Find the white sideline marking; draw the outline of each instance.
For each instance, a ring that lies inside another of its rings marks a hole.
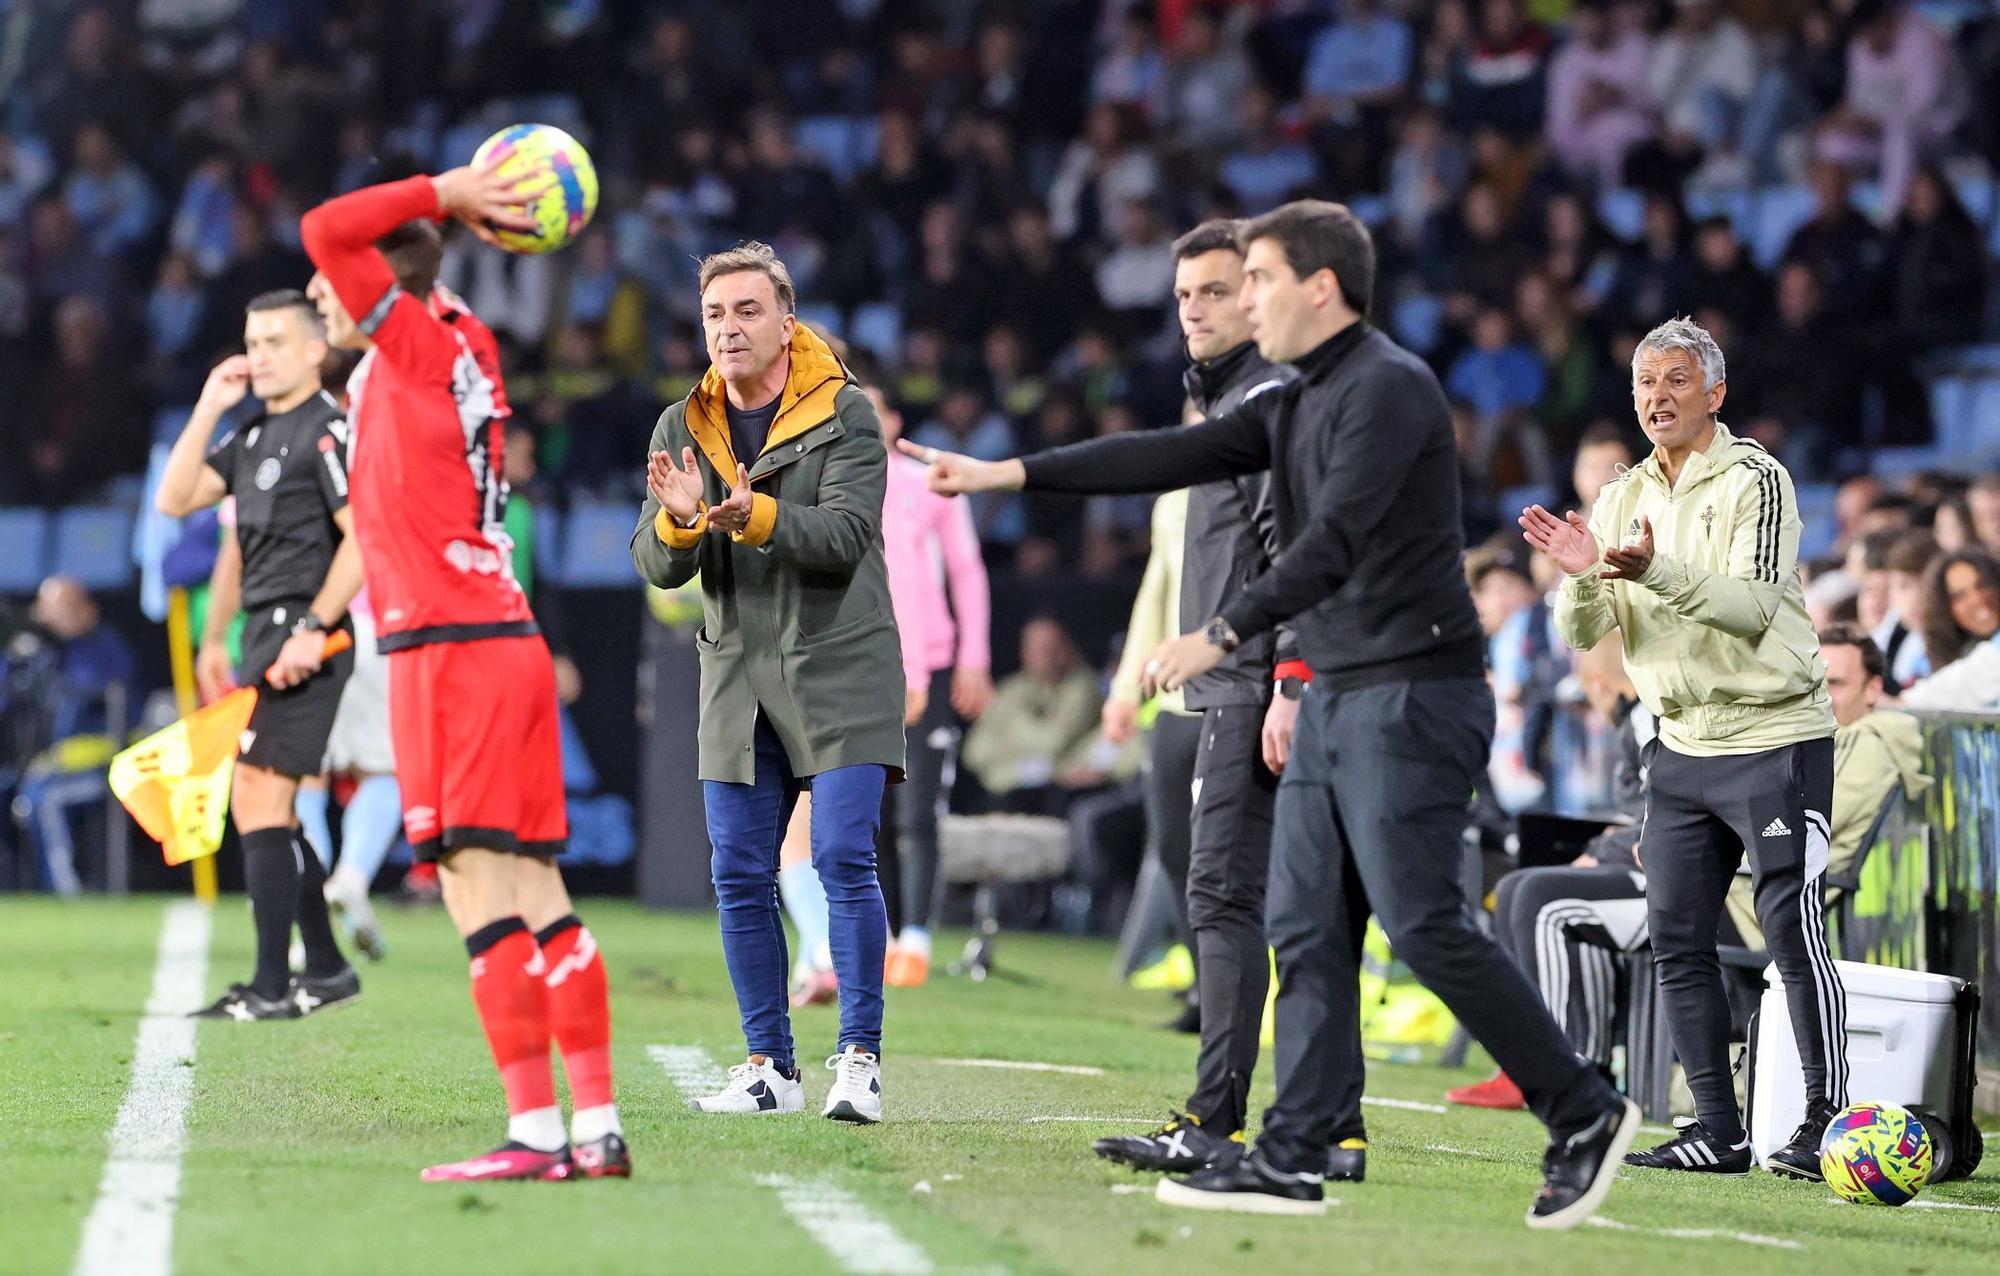
[[[1160,1119],[1155,1117],[1109,1116],[1080,1116],[1045,1115],[1026,1118],[1026,1123],[1034,1124],[1043,1123],[1134,1124],[1147,1124]]]
[[[1133,1184],[1121,1184],[1111,1184],[1110,1191],[1116,1195],[1152,1195],[1157,1190],[1153,1185]]]
[[[1597,1214],[1586,1220],[1591,1226],[1626,1232],[1640,1233],[1678,1239],[1725,1239],[1753,1245],[1792,1250],[1802,1250],[1806,1248],[1802,1243],[1792,1240],[1756,1234],[1704,1228],[1665,1228],[1645,1227],[1627,1224]]]
[[[138,1030],[129,1087],[116,1119],[98,1197],[85,1223],[75,1276],[163,1276],[171,1270],[173,1221],[178,1200],[196,1048],[196,1022],[185,1016],[200,1006],[206,978],[211,927],[210,908],[191,900],[179,900],[167,906],[158,945],[153,984]]]
[[[1961,1210],[1994,1213],[2000,1213],[2000,1207],[1967,1203],[1918,1199],[1907,1203],[1911,1206],[1932,1209]]]
[[[1364,1095],[1362,1104],[1439,1114],[1449,1111],[1445,1106],[1431,1103]]]
[[[654,1044],[646,1047],[647,1056],[661,1067],[685,1097],[692,1099],[716,1093],[728,1080],[704,1049],[692,1046],[666,1046]]]
[[[829,1253],[841,1270],[861,1276],[927,1276],[936,1269],[926,1253],[901,1235],[886,1221],[871,1213],[853,1194],[826,1179],[800,1179],[781,1174],[759,1174],[758,1183],[776,1190],[788,1215]]]
[[[1486,1152],[1461,1147],[1444,1143],[1433,1142],[1425,1144],[1426,1150],[1451,1155],[1484,1161],[1498,1161],[1506,1159]]]
[[[943,1066],[970,1067],[1057,1073],[1082,1076],[1103,1076],[1103,1068],[1093,1066],[1060,1064],[1031,1061],[961,1058],[941,1058],[928,1061]]]

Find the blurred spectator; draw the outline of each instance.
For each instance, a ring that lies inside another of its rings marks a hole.
[[[1969,499],[1964,492],[1945,496],[1935,511],[1932,531],[1940,552],[1953,553],[1975,544]]]
[[[213,277],[227,267],[235,249],[235,195],[233,166],[227,155],[217,154],[204,159],[188,177],[170,224],[169,241],[173,251],[186,254],[202,277]]]
[[[1856,622],[1867,633],[1885,632],[1890,619],[1891,603],[1888,558],[1899,533],[1889,530],[1864,531],[1850,545],[1845,568],[1846,574],[1855,584]]]
[[[1945,36],[1926,18],[1909,10],[1902,0],[1860,0],[1849,15],[1854,35],[1847,44],[1846,92],[1841,107],[1819,124],[1818,148],[1821,155],[1845,166],[1879,168],[1885,205],[1897,208],[1924,148],[1947,135],[1965,112],[1961,81]]]
[[[48,505],[64,505],[77,501],[105,478],[138,469],[149,432],[149,419],[131,379],[132,365],[111,340],[105,313],[92,299],[78,294],[61,302],[55,313],[55,357],[44,368],[28,414],[10,414],[24,432],[9,441],[27,460],[27,476],[32,498]]]
[[[124,155],[108,130],[100,122],[86,123],[75,137],[72,171],[65,185],[65,198],[72,213],[95,250],[113,255],[133,247],[149,233],[157,215],[157,202],[143,173]]]
[[[494,252],[469,235],[448,236],[438,276],[440,282],[464,298],[471,311],[482,318],[498,337],[512,340],[519,348],[539,347],[549,335],[557,279],[555,260],[552,256]]]
[[[1980,549],[1943,556],[1933,563],[1926,577],[1925,647],[1935,673],[1905,690],[1900,701],[1908,707],[1966,711],[1986,709],[2000,702],[2000,646],[1993,641],[2000,632],[2000,560]]]
[[[1087,119],[1085,135],[1066,147],[1047,195],[1052,229],[1059,240],[1103,240],[1115,222],[1117,210],[1133,200],[1150,200],[1161,186],[1160,170],[1152,154],[1141,144],[1142,126],[1137,113],[1128,107],[1106,103],[1093,108]]]
[[[1841,481],[1836,493],[1835,509],[1837,528],[1833,551],[1838,556],[1845,556],[1853,540],[1860,535],[1862,524],[1875,501],[1882,495],[1884,490],[1879,479],[1868,473],[1860,473]]]
[[[1028,622],[1021,634],[1021,670],[999,682],[988,708],[966,733],[963,762],[998,809],[1020,813],[1061,815],[1077,794],[1102,786],[1111,775],[1117,747],[1104,740],[1098,729],[1103,696],[1098,675],[1083,663],[1065,629],[1051,617],[1039,617]]]
[[[1126,337],[1140,338],[1162,327],[1165,305],[1172,294],[1174,270],[1171,248],[1173,235],[1149,203],[1134,200],[1121,209],[1115,246],[1099,263],[1094,274],[1098,295],[1112,322]]]
[[[147,303],[146,323],[151,349],[155,356],[170,363],[190,353],[202,328],[205,311],[205,296],[192,261],[186,254],[176,253],[165,258]]]
[[[80,131],[91,121],[101,122],[120,143],[130,146],[145,134],[150,114],[150,78],[133,65],[127,42],[117,28],[110,5],[79,7],[69,27],[61,67],[53,77],[35,113],[43,135],[58,154],[67,154]]]
[[[1980,228],[1966,210],[1941,169],[1928,164],[1915,172],[1898,214],[1890,226],[1885,255],[1887,310],[1879,318],[1879,330],[1892,335],[1904,356],[1919,355],[1944,346],[1976,342],[1985,310],[1987,265]]]
[[[1515,454],[1511,476],[1518,481],[1546,482],[1552,477],[1546,443],[1539,426],[1528,418],[1527,411],[1543,396],[1547,371],[1537,350],[1515,338],[1512,321],[1507,312],[1497,307],[1482,308],[1474,322],[1472,344],[1453,365],[1444,383],[1449,394],[1472,407],[1479,421],[1479,437],[1473,459],[1483,473],[1495,465],[1496,452],[1510,445]],[[1511,485],[1496,476],[1495,486]]]
[[[137,665],[132,650],[122,637],[104,623],[95,601],[77,580],[56,575],[41,582],[31,613],[35,628],[13,636],[0,656],[0,720],[6,755],[0,757],[0,801],[11,797],[11,808],[27,828],[39,859],[43,884],[58,893],[75,895],[81,887],[71,823],[75,808],[107,799],[106,765],[124,741],[109,736],[114,687],[131,697]]]
[[[16,227],[24,224],[29,203],[47,186],[54,172],[54,166],[44,146],[34,137],[0,131],[0,227]]]
[[[1894,535],[1884,560],[1887,583],[1888,610],[1882,622],[1871,635],[1885,660],[1884,687],[1887,694],[1895,695],[1900,688],[1928,674],[1930,668],[1925,651],[1923,633],[1925,573],[1939,552],[1937,541],[1925,529],[1911,529]]]
[[[1419,243],[1427,224],[1451,204],[1466,176],[1465,156],[1436,110],[1424,104],[1402,116],[1399,140],[1388,164],[1387,193],[1395,236],[1405,250],[1413,250]]]
[[[1784,253],[1785,262],[1800,262],[1811,268],[1833,313],[1843,319],[1864,314],[1873,304],[1883,257],[1882,238],[1872,222],[1850,202],[1850,178],[1841,167],[1831,162],[1814,163],[1809,176],[1816,204],[1812,217],[1795,232]]]
[[[1598,372],[1596,344],[1585,322],[1574,313],[1568,297],[1554,286],[1546,275],[1531,272],[1523,277],[1517,290],[1517,315],[1522,329],[1546,370],[1544,387],[1532,411],[1555,453],[1566,453],[1573,447],[1593,404]]]
[[[1654,125],[1646,73],[1653,57],[1652,41],[1637,23],[1614,20],[1609,0],[1583,0],[1574,13],[1570,40],[1551,58],[1548,81],[1547,136],[1555,155],[1572,174],[1607,188],[1621,183],[1626,152],[1650,134]]]
[[[1175,37],[1167,70],[1165,123],[1174,130],[1178,144],[1216,153],[1233,146],[1240,135],[1235,106],[1253,83],[1250,68],[1237,41],[1226,31],[1223,19],[1214,8],[1198,7],[1188,10]]]
[[[1340,189],[1374,190],[1380,188],[1384,158],[1393,130],[1393,108],[1401,102],[1412,71],[1413,38],[1407,21],[1383,10],[1380,0],[1349,0],[1339,7],[1339,16],[1315,37],[1303,71],[1303,113],[1315,136],[1328,170]]]
[[[1091,82],[1092,103],[1135,107],[1154,118],[1163,116],[1168,98],[1167,58],[1157,41],[1154,5],[1143,0],[1126,6],[1113,28],[1106,48],[1098,60]]]
[[[1576,499],[1575,510],[1587,521],[1603,488],[1638,461],[1623,430],[1612,422],[1602,421],[1591,426],[1578,441],[1570,477],[1571,488]]]
[[[982,344],[983,363],[992,400],[1009,419],[1020,438],[1019,430],[1040,408],[1049,391],[1046,381],[1030,369],[1026,349],[1018,332],[1010,326],[1002,324],[988,329]]]
[[[913,442],[922,447],[935,447],[985,460],[1007,459],[1020,454],[1019,443],[1003,415],[990,410],[983,387],[967,381],[948,388],[939,404],[936,417],[913,433]],[[970,498],[981,543],[990,549],[1017,546],[1027,532],[1020,494],[991,491]]]
[[[1756,46],[1742,25],[1716,0],[1676,0],[1674,22],[1656,42],[1650,69],[1650,92],[1661,113],[1666,149],[1679,152],[1697,143],[1730,154],[1741,127],[1741,117],[1756,86],[1759,72]]]
[[[240,341],[244,308],[253,297],[278,288],[297,288],[314,273],[304,253],[274,240],[264,212],[241,200],[232,207],[233,256],[229,266],[209,282],[208,320],[198,348],[208,352],[233,347]]]
[[[1067,344],[1094,301],[1090,278],[1068,251],[1056,241],[1046,212],[1039,204],[1027,203],[1018,206],[1007,219],[1007,286],[995,300],[995,315],[1024,337],[1029,354],[1036,364],[1044,365]]]
[[[1993,554],[2000,555],[2000,474],[1986,474],[1974,481],[1967,494],[1973,535],[1980,547]]]
[[[1306,146],[1281,134],[1276,117],[1276,103],[1269,91],[1254,84],[1241,95],[1238,111],[1242,141],[1221,164],[1218,177],[1248,216],[1264,212],[1287,200],[1312,183],[1316,175],[1315,159]]]
[[[1493,126],[1512,138],[1525,139],[1539,132],[1542,125],[1546,98],[1545,78],[1552,41],[1546,29],[1528,19],[1519,0],[1485,0],[1480,12],[1479,31],[1463,68],[1460,91],[1454,97],[1463,123]]]
[[[1788,468],[1805,480],[1828,477],[1842,469],[1842,451],[1860,445],[1856,357],[1845,333],[1827,312],[1823,290],[1810,266],[1796,260],[1779,269],[1776,314],[1746,345],[1743,375],[1732,388],[1742,392],[1753,415],[1752,435],[1781,455]]]
[[[1750,260],[1728,217],[1717,216],[1702,221],[1695,230],[1693,255],[1678,302],[1691,315],[1711,308],[1727,314],[1742,330],[1753,331],[1769,309],[1770,283]]]

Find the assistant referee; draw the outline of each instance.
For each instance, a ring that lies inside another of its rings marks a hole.
[[[246,308],[245,354],[224,359],[211,373],[163,472],[154,504],[175,518],[234,497],[242,562],[241,599],[246,618],[240,679],[253,685],[271,670],[245,733],[234,776],[231,813],[242,842],[256,934],[256,968],[250,982],[232,985],[201,1017],[252,1020],[291,1018],[359,997],[359,980],[336,944],[324,896],[325,868],[302,836],[293,806],[301,777],[320,774],[325,747],[352,664],[351,651],[322,664],[321,653],[328,631],[350,629],[346,612],[363,579],[347,501],[347,421],[339,403],[321,387],[320,370],[328,351],[322,319],[302,291],[282,290],[259,295]],[[222,415],[249,394],[263,406],[210,452],[209,443]],[[305,948],[306,969],[294,982],[288,962],[294,923]]]

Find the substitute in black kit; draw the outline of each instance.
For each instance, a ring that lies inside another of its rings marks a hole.
[[[247,307],[244,354],[227,358],[213,370],[166,467],[154,503],[165,515],[181,516],[234,496],[242,569],[239,600],[246,615],[239,680],[253,684],[270,673],[240,746],[230,809],[242,842],[257,939],[256,971],[248,983],[234,985],[200,1016],[246,1020],[291,1018],[358,997],[358,979],[336,944],[323,894],[324,870],[300,833],[293,803],[301,777],[318,774],[344,685],[352,669],[351,652],[321,663],[327,633],[348,628],[347,608],[361,585],[361,562],[347,505],[348,426],[341,405],[322,387],[319,370],[328,352],[322,321],[302,291],[286,290],[260,295]],[[250,393],[263,407],[210,451],[217,423]],[[210,688],[233,680],[214,649],[204,649],[202,683]],[[306,951],[306,970],[294,980],[287,955],[295,923]],[[233,610],[237,600],[216,597],[211,605]]]
[[[1372,908],[1398,953],[1517,1082],[1550,1132],[1541,1190],[1526,1216],[1530,1227],[1570,1229],[1597,1210],[1638,1127],[1638,1111],[1574,1053],[1520,969],[1476,923],[1459,879],[1466,808],[1488,760],[1494,719],[1475,614],[1463,575],[1456,458],[1446,399],[1429,367],[1366,322],[1376,263],[1369,233],[1344,206],[1299,200],[1245,225],[1243,304],[1260,354],[1295,367],[1297,378],[1194,426],[1103,438],[1014,461],[988,462],[904,447],[932,463],[931,485],[947,493],[1014,488],[1104,493],[1156,491],[1269,469],[1280,549],[1269,570],[1235,592],[1201,630],[1162,644],[1147,661],[1145,681],[1173,689],[1209,672],[1245,642],[1287,623],[1312,671],[1276,799],[1266,922],[1280,977],[1276,1009],[1276,1096],[1255,1146],[1242,1158],[1160,1186],[1161,1201],[1188,1208],[1286,1214],[1325,1212],[1323,1182],[1338,1160],[1330,1154],[1356,1129],[1364,1075],[1356,987],[1363,926]]]

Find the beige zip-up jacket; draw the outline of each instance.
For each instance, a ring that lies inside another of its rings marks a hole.
[[[1833,735],[1836,725],[1825,687],[1825,670],[1796,567],[1802,525],[1791,478],[1759,443],[1734,437],[1719,420],[1710,448],[1689,458],[1676,484],[1669,486],[1655,453],[1604,488],[1590,517],[1590,530],[1602,548],[1620,547],[1637,539],[1641,516],[1651,519],[1656,556],[1639,581],[1601,581],[1602,562],[1563,584],[1554,613],[1558,634],[1573,647],[1587,649],[1615,628],[1620,629],[1626,666],[1643,704],[1660,718],[1662,742],[1680,753],[1699,756],[1740,755]]]

